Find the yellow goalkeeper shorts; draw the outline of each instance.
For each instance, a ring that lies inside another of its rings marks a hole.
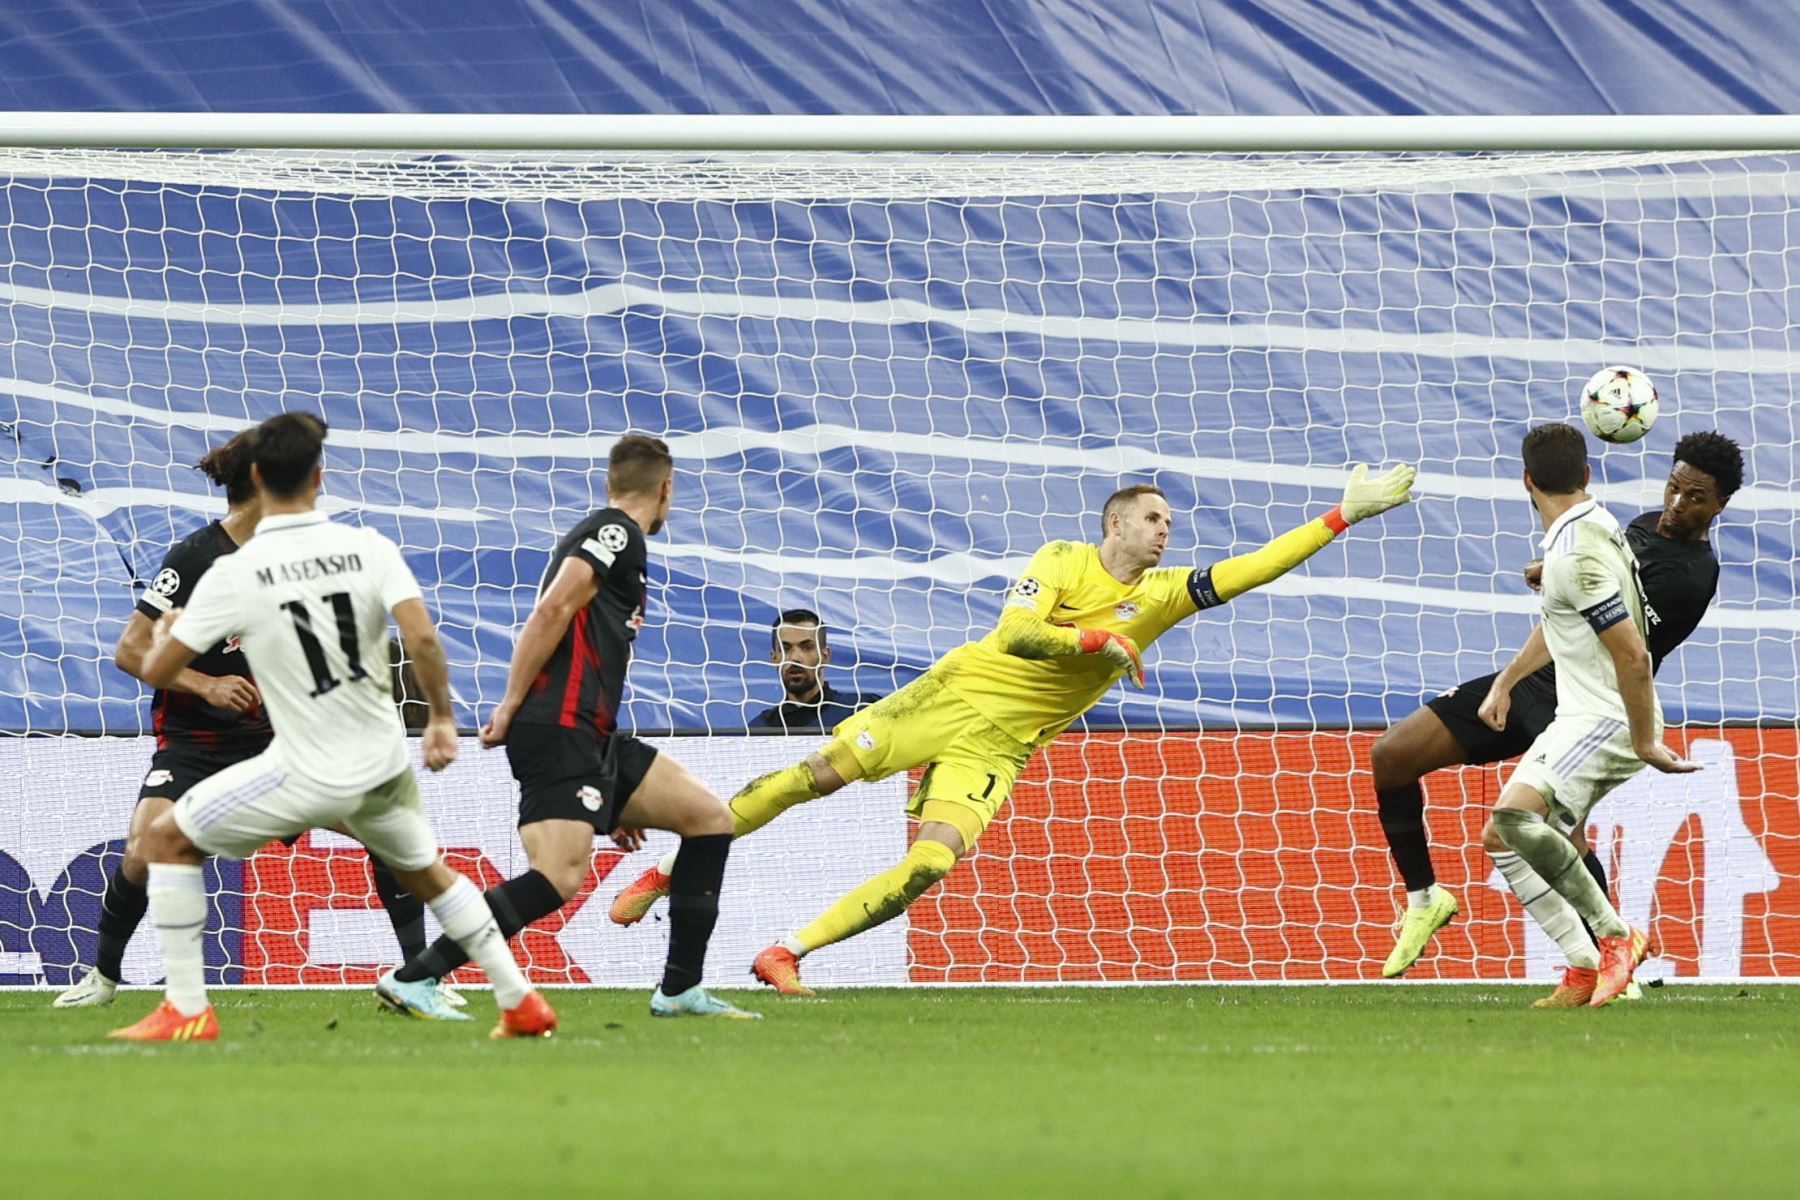
[[[1009,797],[1017,777],[1034,750],[996,727],[973,707],[929,673],[836,726],[825,757],[847,752],[861,766],[864,779],[876,780],[923,765],[928,767],[907,808],[917,818],[928,802],[945,802],[966,811],[974,818],[970,823],[955,822],[969,847]]]

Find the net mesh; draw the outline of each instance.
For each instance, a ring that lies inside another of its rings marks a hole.
[[[286,406],[313,408],[331,422],[326,507],[395,537],[425,586],[448,642],[461,720],[473,725],[503,691],[508,655],[554,541],[598,501],[605,451],[627,429],[667,436],[678,460],[677,511],[652,549],[654,604],[631,675],[627,723],[728,737],[782,695],[769,658],[769,623],[782,607],[815,608],[833,631],[832,684],[862,696],[890,692],[993,622],[1007,581],[1046,539],[1092,539],[1098,502],[1123,482],[1160,483],[1178,514],[1172,561],[1204,564],[1252,547],[1329,505],[1352,462],[1419,462],[1419,503],[1351,535],[1289,576],[1170,632],[1153,649],[1148,692],[1112,695],[1030,769],[1004,819],[883,946],[892,971],[836,948],[846,981],[1332,979],[1370,976],[1386,951],[1398,892],[1375,823],[1367,744],[1429,695],[1494,669],[1526,636],[1536,607],[1517,570],[1534,552],[1534,520],[1517,481],[1517,441],[1531,424],[1573,417],[1573,389],[1597,367],[1620,361],[1648,371],[1663,393],[1662,421],[1644,442],[1595,454],[1596,493],[1622,518],[1656,506],[1677,436],[1716,427],[1744,445],[1750,478],[1712,536],[1724,569],[1715,609],[1658,680],[1668,719],[1718,766],[1689,786],[1639,778],[1596,816],[1628,916],[1659,923],[1670,973],[1779,976],[1800,971],[1800,825],[1792,770],[1799,620],[1794,617],[1796,183],[1793,155],[1575,154],[1498,155],[500,154],[0,150],[1,498],[6,603],[0,607],[1,726],[23,735],[144,733],[144,695],[110,660],[134,596],[178,537],[223,508],[191,466],[208,445]],[[17,781],[12,825],[0,847],[0,979],[61,982],[90,945],[102,863],[125,829],[147,745],[112,737]],[[1465,919],[1419,972],[1466,979],[1545,973],[1553,959],[1489,875],[1473,837],[1503,775],[1489,767],[1436,776],[1426,784],[1440,877],[1465,895]],[[218,971],[242,979],[258,938],[241,915],[283,889],[369,912],[364,876],[329,857],[296,875],[317,840],[220,876]],[[834,856],[855,792],[740,877],[745,919],[768,941],[836,896],[840,879],[796,885],[792,865]],[[392,954],[380,930],[293,917],[295,944],[339,947],[306,981],[345,979]],[[598,911],[640,864],[626,862],[548,939],[561,947],[609,937]],[[503,772],[480,799],[507,820],[512,798]],[[741,783],[727,762],[709,782],[726,794]],[[905,844],[897,799],[884,837]]]

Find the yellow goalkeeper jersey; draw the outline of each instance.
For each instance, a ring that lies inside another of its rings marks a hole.
[[[1123,674],[1101,656],[1077,652],[1072,636],[1047,628],[1108,630],[1131,638],[1143,652],[1172,625],[1204,608],[1214,607],[1283,574],[1332,541],[1346,526],[1335,509],[1250,552],[1219,561],[1208,568],[1157,568],[1146,571],[1134,585],[1120,582],[1102,566],[1097,545],[1057,540],[1038,549],[1009,593],[996,629],[981,640],[963,645],[940,659],[931,672],[1003,731],[1027,744],[1047,743],[1098,701]],[[1007,619],[1012,610],[1028,610],[1030,617],[1023,621]]]
[[[1038,550],[1008,595],[1005,606],[1028,609],[1038,618],[1058,626],[1108,630],[1130,637],[1142,650],[1178,621],[1220,600],[1209,592],[1203,575],[1188,567],[1150,569],[1134,584],[1121,583],[1102,566],[1096,545],[1056,540]],[[1087,654],[1028,659],[1009,652],[1004,624],[985,637],[948,653],[933,669],[942,682],[1004,731],[1023,742],[1035,743],[1053,738],[1101,698],[1122,675],[1103,656]]]

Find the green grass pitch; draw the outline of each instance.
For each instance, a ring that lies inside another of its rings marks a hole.
[[[126,1046],[102,1039],[152,1006],[152,992],[124,993],[112,1008],[53,1013],[48,992],[0,993],[0,1194],[21,1200],[184,1197],[306,1198],[757,1197],[1279,1197],[1788,1196],[1800,1193],[1793,1123],[1800,1104],[1800,988],[1671,986],[1602,1012],[1534,1012],[1525,1006],[1541,989],[1477,987],[1018,989],[842,991],[818,1002],[732,992],[768,1014],[763,1022],[652,1021],[641,992],[555,991],[563,1031],[551,1042],[488,1043],[489,996],[471,993],[476,1022],[449,1026],[382,1016],[365,992],[215,992],[225,1035],[217,1045]]]

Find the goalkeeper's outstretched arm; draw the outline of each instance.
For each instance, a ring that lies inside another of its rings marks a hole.
[[[1350,525],[1411,501],[1410,489],[1417,471],[1412,466],[1398,466],[1376,479],[1368,479],[1368,467],[1359,464],[1352,473],[1339,505],[1301,526],[1280,535],[1258,549],[1220,561],[1209,568],[1197,570],[1192,591],[1202,607],[1223,603],[1284,575],[1331,542]]]

